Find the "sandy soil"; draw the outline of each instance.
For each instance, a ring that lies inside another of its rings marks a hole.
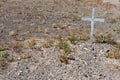
[[[113,45],[105,43],[92,43],[89,41],[90,29],[90,22],[81,21],[81,17],[91,17],[91,11],[94,6],[96,8],[96,12],[95,16],[99,18],[104,18],[106,22],[102,23],[96,22],[95,27],[94,35],[98,35],[100,34],[104,35],[109,34],[111,35],[111,39],[120,43],[120,11],[118,6],[109,3],[95,2],[89,2],[81,0],[73,0],[75,1],[67,0],[12,0],[1,0],[0,3],[0,80],[120,80],[120,57],[116,59],[107,58],[105,54],[113,51],[117,48]],[[87,36],[88,38],[87,40],[77,41],[73,44],[67,39],[73,34],[77,36],[83,35],[83,38]],[[64,50],[58,48],[58,43],[62,41],[69,44],[71,51],[66,53]],[[59,57],[66,54],[70,57],[66,61],[70,64],[65,64],[64,58]],[[120,51],[118,51],[118,56],[120,56]],[[118,49],[120,50],[118,46],[117,50]]]

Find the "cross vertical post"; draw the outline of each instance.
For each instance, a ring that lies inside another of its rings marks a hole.
[[[94,29],[94,18],[95,12],[95,8],[93,8],[92,13],[92,17],[91,24],[91,28],[90,37],[91,35],[90,39],[92,40],[93,39]]]

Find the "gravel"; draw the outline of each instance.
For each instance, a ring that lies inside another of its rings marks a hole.
[[[76,34],[79,35],[83,32],[89,34],[90,28],[90,23],[79,20],[76,20],[76,17],[85,17],[89,16],[90,18],[91,9],[92,5],[87,7],[87,6],[82,4],[82,3],[75,5],[74,6],[75,3],[68,2],[62,1],[55,4],[53,4],[52,0],[25,0],[27,1],[19,0],[2,0],[2,1],[0,9],[0,13],[5,15],[0,16],[0,45],[4,44],[10,46],[10,49],[6,50],[6,52],[16,60],[9,62],[9,60],[5,59],[7,64],[7,68],[4,70],[0,70],[0,80],[119,80],[120,78],[120,59],[114,59],[106,58],[105,54],[109,51],[111,51],[115,49],[116,48],[112,45],[105,43],[106,44],[100,43],[92,43],[88,40],[89,41],[79,41],[75,44],[71,44],[68,40],[68,42],[72,50],[70,53],[68,58],[69,64],[62,63],[59,58],[59,56],[64,54],[64,50],[59,50],[56,46],[59,40],[55,39],[55,35],[59,34],[63,36],[62,37],[66,39],[72,31]],[[120,22],[119,21],[113,24],[109,23],[109,18],[110,20],[112,16],[114,17],[118,17],[120,13],[116,8],[108,9],[104,6],[100,5],[96,6],[96,10],[101,13],[96,13],[96,17],[101,17],[106,19],[106,23],[96,23],[95,26],[95,34],[97,34],[97,32],[106,33],[112,33],[112,38],[119,42],[120,37],[119,33],[114,32],[113,29],[120,26]],[[12,43],[16,42],[20,42],[24,44],[25,40],[27,40],[32,37],[37,37],[37,41],[36,44],[33,48],[19,49],[18,48],[19,52],[15,51],[14,50],[11,46],[13,46]],[[66,26],[65,29],[60,29],[58,28],[54,29],[51,27],[53,23],[62,23]],[[48,39],[53,40],[53,42],[52,46],[48,47],[43,47],[42,43],[43,44],[45,40],[50,40]],[[46,29],[48,29],[49,33],[50,34],[41,33],[37,33],[35,32],[37,28]],[[17,28],[18,30],[18,31],[16,35],[12,37],[8,35],[10,31],[15,30],[15,32]],[[21,58],[22,55],[29,55],[27,54],[31,55],[26,58],[26,57]],[[42,23],[43,20],[45,20],[45,24]],[[0,51],[0,55],[3,52],[5,51]],[[114,12],[116,9],[118,12]],[[77,10],[79,12],[74,12]],[[19,28],[21,30],[19,33]],[[110,14],[108,13],[106,12],[110,12]],[[21,40],[17,39],[21,38]],[[117,14],[114,16],[112,15]]]
[[[30,51],[33,53],[32,57],[28,59],[24,59],[16,62],[12,62],[11,65],[11,67],[5,71],[2,71],[1,73],[1,77],[4,77],[0,80],[119,80],[120,76],[120,60],[118,60],[106,58],[104,54],[106,53],[106,51],[111,49],[111,46],[106,44],[98,44],[94,43],[92,44],[88,42],[84,42],[83,44],[82,42],[78,44],[80,45],[73,45],[79,50],[76,50],[76,53],[74,52],[70,54],[71,56],[75,58],[75,60],[69,60],[69,64],[66,65],[66,64],[60,62],[58,57],[61,53],[56,50],[55,49],[54,47],[48,48],[43,49],[44,54],[44,58],[39,56],[42,54],[40,52],[36,53],[36,51]],[[38,65],[39,64],[41,65]]]

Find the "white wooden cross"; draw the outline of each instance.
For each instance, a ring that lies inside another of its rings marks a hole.
[[[106,21],[104,20],[106,19],[96,18],[95,17],[95,8],[93,8],[92,11],[92,18],[82,18],[82,20],[87,21],[91,21],[91,27],[90,40],[93,40],[94,34],[94,25],[95,21],[102,22]]]

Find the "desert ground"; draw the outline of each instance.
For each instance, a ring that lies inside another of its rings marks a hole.
[[[104,3],[99,0],[94,1],[84,0],[0,0],[0,80],[119,80],[120,78],[120,7],[118,4]],[[96,12],[95,13],[95,17],[105,19],[105,22],[101,23],[102,22],[95,22],[94,37],[93,41],[90,40],[90,29],[91,31],[90,21],[82,21],[81,18],[86,17],[91,18],[92,8],[95,8]]]

